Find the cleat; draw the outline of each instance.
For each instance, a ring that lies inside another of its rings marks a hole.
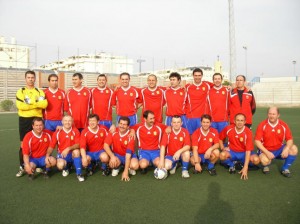
[[[220,160],[219,164],[227,169],[229,169],[229,166],[221,161]]]
[[[79,182],[81,182],[85,181],[85,178],[80,174],[81,175],[77,175],[77,178]]]
[[[25,171],[23,167],[21,165],[19,169],[19,170],[16,175],[16,177],[22,177],[25,173]]]
[[[243,169],[243,164],[242,163],[238,161],[239,162],[236,162],[234,166],[236,170],[240,170],[239,171]]]
[[[87,171],[86,169],[86,176],[92,176],[93,174],[93,173],[92,169],[88,169]]]
[[[183,170],[185,171],[182,171],[182,178],[189,178],[190,176],[187,170]]]
[[[50,177],[48,173],[48,171],[44,171],[43,174],[44,179],[49,179]]]
[[[212,176],[213,176],[217,175],[216,170],[214,167],[212,169],[208,169],[209,174]]]
[[[290,178],[291,176],[291,174],[289,170],[287,169],[283,170],[282,169],[281,174],[285,177]]]
[[[111,170],[107,167],[106,169],[102,171],[102,176],[109,176],[111,172]]]
[[[148,172],[148,169],[146,168],[143,169],[142,170],[141,168],[140,173],[144,175],[145,174]]]
[[[69,174],[69,170],[67,169],[62,171],[62,175],[63,177],[67,177]]]
[[[270,173],[270,169],[269,166],[264,166],[262,172],[265,174],[269,174]]]
[[[34,178],[34,174],[29,174],[28,177],[28,179],[32,181]]]
[[[198,171],[194,168],[193,169],[193,174],[202,174],[202,169],[200,172]]]
[[[171,174],[175,174],[177,166],[177,164],[169,171],[170,173]]]
[[[234,167],[230,167],[229,170],[230,175],[231,174],[235,174],[236,171]]]
[[[136,171],[132,169],[129,168],[129,174],[133,176],[136,175]]]
[[[111,175],[114,177],[118,175],[120,170],[118,169],[112,169],[112,171]]]
[[[36,168],[35,171],[37,173],[42,173],[43,171],[43,169],[41,168]]]

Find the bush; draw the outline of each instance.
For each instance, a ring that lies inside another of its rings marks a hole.
[[[3,100],[0,105],[1,105],[1,108],[5,111],[10,111],[12,109],[13,105],[14,104],[12,100],[8,100],[7,98],[7,100]]]

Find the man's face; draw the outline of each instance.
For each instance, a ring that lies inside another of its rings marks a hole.
[[[219,75],[215,75],[213,79],[213,82],[216,87],[217,87],[221,86],[222,82],[222,77]]]
[[[64,118],[63,116],[62,123],[64,128],[68,130],[71,129],[73,121],[72,117],[70,116],[65,116]]]
[[[200,72],[194,72],[193,76],[194,80],[195,85],[196,84],[200,84],[203,76],[204,75]]]
[[[128,75],[122,75],[120,79],[121,82],[121,86],[125,88],[126,88],[130,85],[129,84],[130,79]]]
[[[174,130],[177,131],[181,128],[182,124],[181,118],[180,117],[178,118],[173,117],[172,120],[171,125]]]
[[[35,76],[32,74],[27,74],[25,78],[26,85],[30,87],[33,87],[35,82]]]
[[[58,87],[58,78],[56,77],[51,77],[49,83],[49,87],[52,89],[57,89]]]
[[[210,130],[209,129],[211,125],[211,121],[209,119],[205,118],[203,118],[201,122],[201,126],[204,131]]]
[[[35,134],[40,135],[42,132],[44,128],[43,122],[41,121],[35,121],[33,125],[32,126],[33,130]]]
[[[91,129],[96,129],[98,125],[98,121],[94,116],[93,118],[89,118],[88,123],[88,124]]]
[[[245,117],[243,115],[240,115],[236,116],[236,117],[234,122],[237,128],[238,130],[239,128],[239,130],[243,128],[246,122]]]
[[[277,110],[276,108],[270,108],[268,112],[268,118],[271,123],[276,123],[280,115]]]
[[[149,127],[153,126],[154,122],[155,122],[155,118],[154,114],[149,113],[147,119],[145,119],[145,121],[148,127],[149,125]]]
[[[152,89],[154,89],[156,87],[157,83],[157,81],[155,77],[153,76],[149,76],[147,79],[147,83],[149,88]]]
[[[176,88],[180,85],[180,80],[177,79],[177,77],[171,77],[170,79],[170,83],[171,87]]]
[[[122,120],[120,120],[118,124],[119,130],[121,134],[127,133],[125,132],[128,130],[129,126],[127,122],[128,121]]]
[[[105,88],[107,81],[105,77],[99,77],[97,80],[98,87],[101,88]]]
[[[244,88],[245,84],[245,81],[243,77],[242,76],[238,76],[236,79],[236,87],[239,88]]]
[[[75,88],[80,88],[82,85],[82,80],[78,78],[80,77],[76,76],[74,77],[72,77],[72,83]]]

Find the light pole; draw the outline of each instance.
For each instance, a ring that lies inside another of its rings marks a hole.
[[[137,61],[139,64],[139,73],[141,73],[141,66],[142,62],[146,62],[145,61],[144,59],[141,59],[141,56]]]
[[[243,46],[243,48],[245,51],[245,75],[247,79],[247,46]]]
[[[294,66],[293,65],[294,69],[294,76],[296,76],[296,70],[295,69],[296,63],[295,59],[293,62],[292,60],[292,62]]]

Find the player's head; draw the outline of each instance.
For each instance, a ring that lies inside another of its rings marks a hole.
[[[35,82],[36,76],[35,72],[30,70],[28,71],[26,71],[25,76],[25,78],[26,86],[31,87],[33,87]]]
[[[170,83],[171,87],[175,88],[178,87],[181,81],[181,75],[179,73],[175,72],[174,72],[169,75]]]
[[[40,117],[35,117],[32,122],[32,127],[35,134],[40,135],[42,132],[44,128],[44,122],[42,118]]]
[[[212,80],[213,78],[213,82],[216,87],[218,87],[222,85],[223,77],[220,73],[216,73],[214,74]]]
[[[97,78],[97,83],[99,88],[104,88],[106,86],[107,80],[107,76],[104,74],[99,74]]]
[[[153,125],[155,121],[155,117],[154,113],[150,110],[146,110],[145,112],[144,110],[143,117],[145,121],[148,126],[152,126]]]
[[[280,116],[279,109],[276,107],[272,107],[268,108],[268,119],[271,124],[276,124]]]
[[[239,89],[244,89],[246,80],[246,77],[243,75],[238,75],[236,78],[236,87]]]
[[[150,89],[154,89],[156,87],[157,83],[157,79],[156,75],[152,74],[150,74],[147,78],[147,82],[148,86]]]
[[[207,114],[203,114],[201,117],[201,125],[202,129],[206,131],[207,130],[210,128],[211,124],[212,117],[211,116]]]
[[[125,88],[129,86],[130,78],[130,74],[126,72],[124,72],[120,74],[119,79],[120,77],[121,86]]]
[[[80,73],[74,73],[72,77],[72,82],[74,87],[77,88],[81,87],[82,85],[83,79],[83,75]]]
[[[57,89],[58,87],[58,75],[54,74],[50,74],[48,77],[49,87],[52,89]]]
[[[241,113],[239,113],[235,115],[234,120],[235,125],[238,130],[242,129],[245,125],[246,123],[246,118],[245,114]]]
[[[171,124],[173,130],[177,131],[181,128],[182,124],[182,120],[180,116],[178,115],[176,115],[172,117]]]
[[[96,129],[98,125],[99,120],[99,116],[96,114],[90,114],[88,117],[88,124],[91,129]]]
[[[72,116],[68,115],[64,115],[62,119],[62,123],[63,127],[65,130],[69,130],[71,129],[73,124],[73,120]]]
[[[124,134],[129,128],[130,123],[130,119],[129,118],[125,116],[121,116],[119,119],[118,124],[118,126],[120,133]]]
[[[203,75],[203,71],[199,68],[195,68],[193,71],[193,73],[194,83],[197,84],[201,83],[201,82]]]

